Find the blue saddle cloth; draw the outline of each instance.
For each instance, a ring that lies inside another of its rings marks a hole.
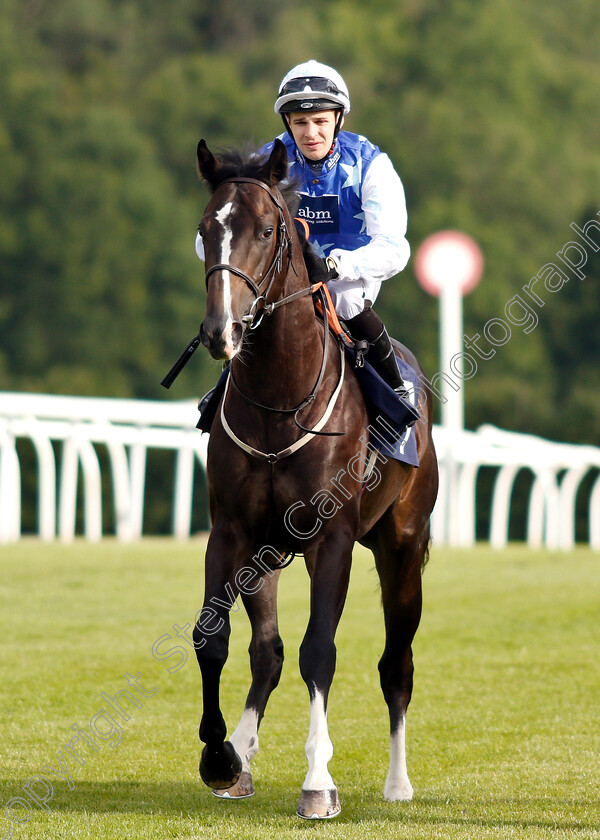
[[[382,455],[418,467],[419,463],[413,424],[419,418],[418,403],[421,384],[416,371],[400,358],[396,357],[403,378],[409,393],[409,400],[401,400],[393,389],[385,382],[366,360],[361,367],[354,367],[356,356],[353,348],[346,347],[346,351],[353,365],[369,410],[369,434],[371,445],[378,449]],[[202,432],[209,432],[214,420],[229,373],[229,366],[221,374],[208,403],[201,414],[197,426]]]
[[[370,364],[365,359],[363,367],[354,368],[368,407],[370,418],[369,428],[371,445],[378,449],[383,455],[415,467],[419,467],[419,462],[414,431],[414,423],[420,416],[418,408],[421,384],[417,372],[397,355],[397,362],[409,395],[408,400],[400,399],[394,390],[384,381]],[[347,352],[353,356],[351,347]]]

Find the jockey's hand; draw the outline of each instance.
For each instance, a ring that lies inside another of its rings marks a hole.
[[[330,276],[330,280],[335,280],[341,283],[353,283],[360,282],[362,278],[357,273],[357,269],[355,265],[352,252],[341,249],[335,249],[326,258],[330,266],[334,266],[337,274]]]
[[[328,281],[338,279],[339,275],[339,266],[337,261],[333,256],[329,256],[324,259],[324,261],[327,273],[327,277]]]

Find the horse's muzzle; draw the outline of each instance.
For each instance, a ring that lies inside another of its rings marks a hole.
[[[213,358],[219,360],[230,360],[239,350],[243,334],[243,329],[242,325],[236,322],[224,324],[207,317],[201,325],[199,334],[202,344],[206,347]]]
[[[208,350],[211,356],[216,359],[221,360],[228,358],[225,349],[226,343],[223,337],[223,328],[214,326],[205,320],[201,325],[199,334],[202,343]]]

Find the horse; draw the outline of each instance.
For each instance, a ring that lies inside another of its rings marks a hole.
[[[417,469],[390,458],[379,461],[377,487],[358,479],[374,451],[368,435],[369,411],[355,372],[315,308],[307,267],[310,263],[292,219],[294,186],[287,184],[287,152],[279,139],[268,157],[231,151],[214,155],[202,139],[197,148],[198,171],[212,194],[198,229],[205,248],[206,309],[198,337],[214,359],[229,361],[229,379],[210,430],[207,470],[212,525],[206,549],[204,602],[192,633],[201,674],[203,705],[199,736],[204,745],[199,768],[202,779],[220,799],[241,799],[255,794],[250,766],[259,746],[258,731],[270,695],[279,682],[283,661],[283,643],[278,630],[277,591],[281,571],[290,556],[302,553],[310,581],[310,619],[299,652],[300,673],[309,691],[310,718],[306,749],[308,766],[296,812],[306,819],[330,819],[341,812],[339,793],[327,767],[334,752],[327,728],[327,704],[336,664],[335,636],[347,593],[354,545],[356,541],[372,550],[380,582],[386,642],[379,664],[380,680],[390,719],[390,755],[383,797],[390,801],[410,800],[413,793],[405,762],[405,721],[413,684],[412,642],[420,620],[422,604],[421,575],[429,552],[429,518],[437,495],[438,471],[432,436],[432,398],[427,391],[414,428],[420,465]],[[241,718],[229,740],[220,704],[220,675],[227,659],[230,630],[229,612],[240,595],[251,623],[251,683]],[[395,342],[401,356],[419,371],[418,361],[408,349]]]

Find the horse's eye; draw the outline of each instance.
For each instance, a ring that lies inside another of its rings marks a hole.
[[[265,240],[270,239],[273,234],[274,229],[271,225],[270,227],[266,228],[261,235],[261,238]]]

